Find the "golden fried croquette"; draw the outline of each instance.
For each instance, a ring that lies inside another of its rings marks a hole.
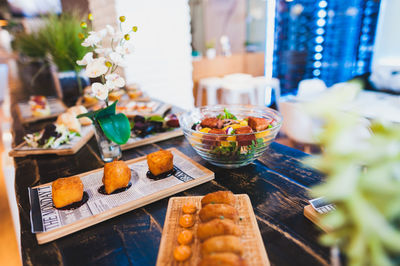
[[[226,252],[230,252],[234,253],[238,255],[242,255],[243,251],[243,246],[240,240],[241,239],[236,236],[229,235],[226,235],[222,236],[216,236],[208,239],[201,244],[201,251],[204,257],[205,256],[213,253]]]
[[[197,235],[200,240],[203,241],[207,239],[215,236],[224,235],[232,235],[239,236],[241,235],[241,231],[239,227],[232,220],[226,219],[221,219],[217,218],[210,221],[206,223],[202,223],[198,225],[197,231]]]
[[[173,169],[173,155],[170,151],[164,150],[160,150],[147,155],[147,161],[150,172],[155,176],[162,174],[169,171]]]
[[[192,202],[186,202],[182,207],[182,209],[183,213],[188,214],[194,214],[197,210],[197,209],[196,205]]]
[[[235,198],[234,194],[230,191],[215,191],[217,192],[210,193],[206,195],[202,198],[201,203],[203,207],[206,205],[211,203],[216,204],[227,204],[233,206],[234,206],[236,201]]]
[[[199,266],[246,266],[246,263],[244,259],[233,253],[229,252],[226,252],[222,253],[214,253],[206,256],[200,261]]]
[[[79,177],[73,176],[74,177],[60,178],[56,180],[52,183],[52,195],[53,203],[56,208],[61,208],[71,204],[82,200],[84,187]]]
[[[123,188],[127,187],[130,181],[131,175],[131,171],[129,167],[127,166],[125,162],[121,161],[112,161],[114,162],[106,163],[104,167],[104,172],[103,179],[102,179],[104,186],[106,194],[110,194],[116,190],[116,189]]]
[[[207,222],[216,218],[221,219],[231,219],[229,220],[237,221],[238,214],[237,210],[233,207],[229,205],[225,204],[208,204],[200,210],[199,215],[201,221],[203,222]]]

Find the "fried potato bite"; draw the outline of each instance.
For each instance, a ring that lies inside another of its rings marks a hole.
[[[130,169],[125,162],[121,161],[112,161],[114,162],[107,163],[105,164],[104,169],[104,173],[103,178],[102,180],[107,194],[110,194],[116,190],[116,189],[123,188],[127,187],[130,181],[131,177],[131,171]]]
[[[221,219],[217,218],[206,223],[202,223],[198,225],[197,231],[197,235],[200,240],[203,241],[207,239],[215,236],[224,235],[230,235],[239,236],[241,235],[241,231],[238,225],[235,224],[232,220],[226,219]]]
[[[81,201],[83,196],[84,188],[83,184],[78,176],[72,176],[74,177],[60,178],[56,180],[52,183],[52,195],[53,203],[56,208],[61,208],[71,204],[77,202]]]
[[[151,153],[147,155],[147,161],[150,172],[155,176],[162,174],[169,171],[173,169],[173,155],[170,151],[164,150],[159,150],[159,151]]]
[[[214,219],[218,218],[219,219],[229,219],[233,221],[237,221],[238,215],[238,214],[237,210],[233,207],[229,205],[225,204],[208,204],[200,210],[199,215],[201,221],[203,222],[207,222]]]
[[[214,253],[226,252],[230,252],[234,253],[238,255],[242,255],[243,251],[243,246],[240,240],[241,239],[236,236],[226,235],[222,236],[216,236],[208,239],[201,244],[201,251],[204,257],[205,256]]]
[[[225,253],[217,253],[211,254],[206,256],[200,261],[199,266],[246,266],[246,263],[244,259],[233,253],[227,252],[223,252]]]
[[[206,195],[202,198],[201,203],[203,207],[208,204],[227,204],[233,206],[234,206],[236,201],[235,198],[234,194],[230,191],[215,191],[217,192],[210,193]]]

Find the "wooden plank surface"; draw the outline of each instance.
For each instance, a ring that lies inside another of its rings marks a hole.
[[[304,207],[304,216],[314,223],[316,225],[325,232],[328,232],[332,230],[328,227],[322,225],[320,221],[320,220],[323,215],[314,210],[314,208],[310,205],[308,205]]]
[[[21,123],[32,123],[37,121],[50,119],[55,118],[60,114],[66,111],[68,107],[59,99],[57,98],[48,98],[48,103],[50,107],[50,115],[46,116],[37,117],[33,116],[30,110],[29,102],[21,102],[17,104],[18,108],[17,109],[18,113]]]
[[[9,152],[9,156],[14,157],[23,157],[31,155],[55,154],[58,155],[70,155],[74,154],[78,151],[91,139],[94,134],[94,128],[91,126],[87,126],[82,129],[82,137],[74,137],[79,139],[71,145],[70,144],[62,145],[58,148],[30,148],[25,141],[20,144],[13,149]]]
[[[109,219],[146,205],[169,196],[188,189],[213,179],[215,175],[211,171],[192,160],[182,153],[177,150],[172,148],[170,151],[191,162],[196,167],[203,171],[204,175],[193,180],[176,185],[162,190],[156,193],[134,200],[128,202],[115,208],[110,209],[100,213],[77,221],[59,228],[46,232],[36,234],[36,237],[39,244],[43,244],[70,234]],[[127,165],[131,165],[138,162],[146,160],[146,156],[142,156],[142,157],[126,161]],[[76,175],[82,178],[93,173],[103,171],[103,168]],[[35,188],[52,185],[48,183],[35,187]]]
[[[157,133],[144,138],[133,139],[127,140],[129,141],[125,144],[121,145],[121,148],[123,151],[141,146],[158,142],[184,135],[183,134],[183,131],[179,129],[174,129],[176,130],[161,133]]]
[[[195,216],[196,221],[194,226],[190,229],[194,234],[194,241],[191,245],[192,253],[191,257],[186,262],[177,262],[173,257],[173,249],[180,244],[177,243],[177,236],[182,231],[182,227],[179,224],[179,219],[182,214],[182,207],[185,203],[190,202],[195,204],[198,210],[201,208],[201,202],[202,196],[191,196],[187,197],[176,197],[170,198],[167,209],[156,266],[175,265],[198,265],[201,259],[200,241],[196,236],[197,227],[200,222],[198,216],[198,211]],[[248,266],[256,266],[261,265],[268,266],[270,265],[264,245],[253,210],[251,202],[247,194],[235,195],[236,199],[236,208],[241,218],[238,224],[242,232],[241,240],[244,248],[243,258],[245,259]]]

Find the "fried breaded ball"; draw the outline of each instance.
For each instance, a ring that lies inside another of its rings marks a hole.
[[[182,207],[182,209],[183,213],[188,214],[194,214],[197,210],[197,209],[196,205],[192,202],[186,202]]]
[[[131,175],[131,171],[130,169],[125,162],[121,161],[112,161],[114,162],[106,163],[104,167],[104,172],[103,179],[102,179],[104,186],[106,194],[110,194],[116,190],[116,189],[123,188],[127,187],[130,181]]]
[[[159,151],[151,153],[147,155],[147,161],[150,172],[155,176],[162,174],[169,171],[173,169],[173,155],[170,151],[164,150],[159,150]]]
[[[74,176],[72,177],[62,178],[56,179],[52,184],[52,195],[53,203],[56,208],[61,208],[71,204],[82,200],[84,188],[83,184],[78,176]]]

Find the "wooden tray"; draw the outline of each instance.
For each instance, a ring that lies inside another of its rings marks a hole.
[[[20,119],[21,123],[28,123],[54,118],[56,117],[67,110],[67,107],[60,99],[56,98],[47,98],[48,103],[50,107],[50,115],[46,116],[38,117],[33,116],[30,107],[29,102],[24,102],[18,103],[18,115]]]
[[[182,214],[182,205],[187,202],[192,202],[196,204],[198,211],[201,207],[201,202],[202,196],[194,196],[190,197],[176,197],[170,198],[166,215],[156,266],[173,265],[198,265],[201,259],[200,246],[200,241],[195,237],[194,242],[191,244],[192,252],[190,259],[184,262],[177,262],[173,256],[173,251],[175,247],[179,245],[177,241],[177,236],[183,229],[179,224],[179,219]],[[270,265],[270,264],[252,207],[250,200],[247,194],[240,194],[235,195],[237,202],[235,206],[239,213],[239,216],[243,219],[237,223],[244,234],[240,238],[244,243],[244,252],[243,257],[249,266],[254,265]],[[194,234],[196,236],[197,227],[200,221],[197,212],[195,216],[196,221],[194,226],[190,229]]]
[[[183,131],[180,129],[176,129],[171,131],[161,133],[157,133],[153,135],[148,136],[144,138],[130,138],[126,144],[121,145],[121,150],[126,150],[137,147],[153,143],[169,139],[183,135]]]
[[[10,157],[24,157],[30,155],[54,154],[59,155],[69,155],[74,154],[80,150],[91,138],[94,134],[93,126],[86,126],[82,128],[81,137],[76,137],[68,144],[64,144],[55,149],[51,148],[35,148],[29,147],[25,141],[20,144],[8,153]]]
[[[191,159],[176,149],[172,148],[167,150],[169,150],[190,162],[198,169],[202,171],[204,175],[191,180],[162,190],[157,193],[133,200],[126,203],[115,208],[109,209],[105,211],[83,219],[53,230],[41,233],[36,233],[36,237],[39,244],[43,244],[70,234],[122,214],[149,204],[164,198],[196,186],[214,179],[214,173]],[[127,165],[146,160],[146,156],[126,161]],[[87,175],[102,171],[104,170],[101,168],[77,175],[82,178]],[[52,183],[47,183],[34,188],[48,186]]]
[[[304,207],[304,211],[303,212],[305,217],[315,224],[325,232],[329,232],[330,230],[330,228],[325,227],[321,225],[320,220],[323,214],[321,214],[314,210],[314,208],[310,205],[308,205]]]

